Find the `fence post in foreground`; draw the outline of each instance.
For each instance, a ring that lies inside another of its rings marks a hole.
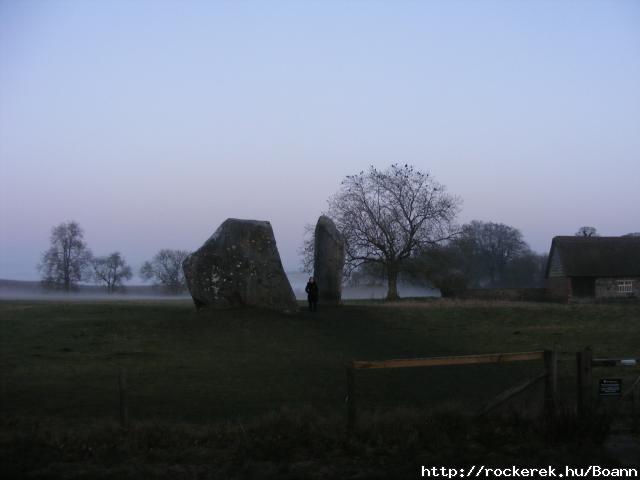
[[[121,427],[126,430],[129,426],[129,419],[127,402],[126,381],[126,370],[123,366],[119,371],[119,376],[118,380],[119,388],[119,414]]]
[[[546,375],[545,380],[545,410],[547,415],[553,417],[557,414],[558,400],[558,393],[557,389],[558,383],[558,353],[557,348],[555,345],[553,350],[544,350],[544,362]]]
[[[577,362],[577,412],[579,417],[584,418],[589,416],[591,412],[591,397],[592,393],[591,384],[592,351],[591,347],[586,347],[584,350],[577,352],[576,356]]]
[[[355,368],[351,362],[346,365],[347,389],[347,426],[349,431],[353,431],[356,423],[356,414],[355,391]]]
[[[640,431],[640,384],[636,384],[634,389],[632,393],[632,428],[634,432]]]

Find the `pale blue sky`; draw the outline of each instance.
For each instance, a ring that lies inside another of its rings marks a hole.
[[[87,240],[96,255],[120,250],[135,268],[162,247],[196,249],[226,217],[271,219],[286,269],[296,269],[304,223],[314,223],[344,176],[374,165],[383,168],[393,162],[410,163],[430,172],[464,201],[460,222],[476,219],[506,223],[520,229],[535,251],[546,251],[552,235],[573,233],[581,225],[594,225],[602,234],[617,235],[640,230],[640,2],[636,1],[317,1],[282,2],[128,1],[0,1],[0,278],[37,279],[35,267],[53,225],[73,218],[84,227]]]

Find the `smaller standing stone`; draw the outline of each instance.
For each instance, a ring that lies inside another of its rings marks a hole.
[[[338,230],[333,221],[328,217],[323,215],[319,218],[315,229],[314,242],[314,277],[318,285],[319,291],[319,300],[322,303],[333,304],[338,304],[341,299],[343,267],[344,265],[344,240],[342,235]]]

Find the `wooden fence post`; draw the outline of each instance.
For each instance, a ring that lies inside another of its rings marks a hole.
[[[356,410],[355,387],[355,370],[354,366],[351,361],[350,363],[346,365],[347,387],[347,426],[350,433],[355,428],[356,422]]]
[[[127,401],[126,369],[123,366],[119,371],[119,414],[121,427],[126,430],[129,428],[129,419]]]
[[[547,414],[553,418],[556,415],[558,406],[558,392],[557,388],[558,384],[558,353],[557,348],[555,345],[553,350],[544,350],[544,361],[546,377],[545,378],[545,409]]]
[[[577,352],[576,356],[577,364],[577,412],[579,417],[583,418],[587,417],[591,414],[592,398],[591,378],[592,358],[593,355],[591,347],[586,347],[584,350]]]
[[[634,389],[632,393],[632,428],[634,432],[640,431],[640,384],[636,384]]]

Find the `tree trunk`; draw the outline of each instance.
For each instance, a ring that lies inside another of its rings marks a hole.
[[[71,269],[70,260],[70,252],[69,250],[65,245],[63,253],[63,263],[64,285],[64,291],[69,292],[71,288],[71,278],[70,273]]]
[[[386,299],[388,301],[394,301],[399,299],[397,287],[398,269],[394,266],[388,265],[387,267],[388,285],[388,289]]]
[[[65,266],[64,277],[64,290],[65,292],[69,292],[71,288],[71,282],[70,277],[69,268],[66,264]]]

